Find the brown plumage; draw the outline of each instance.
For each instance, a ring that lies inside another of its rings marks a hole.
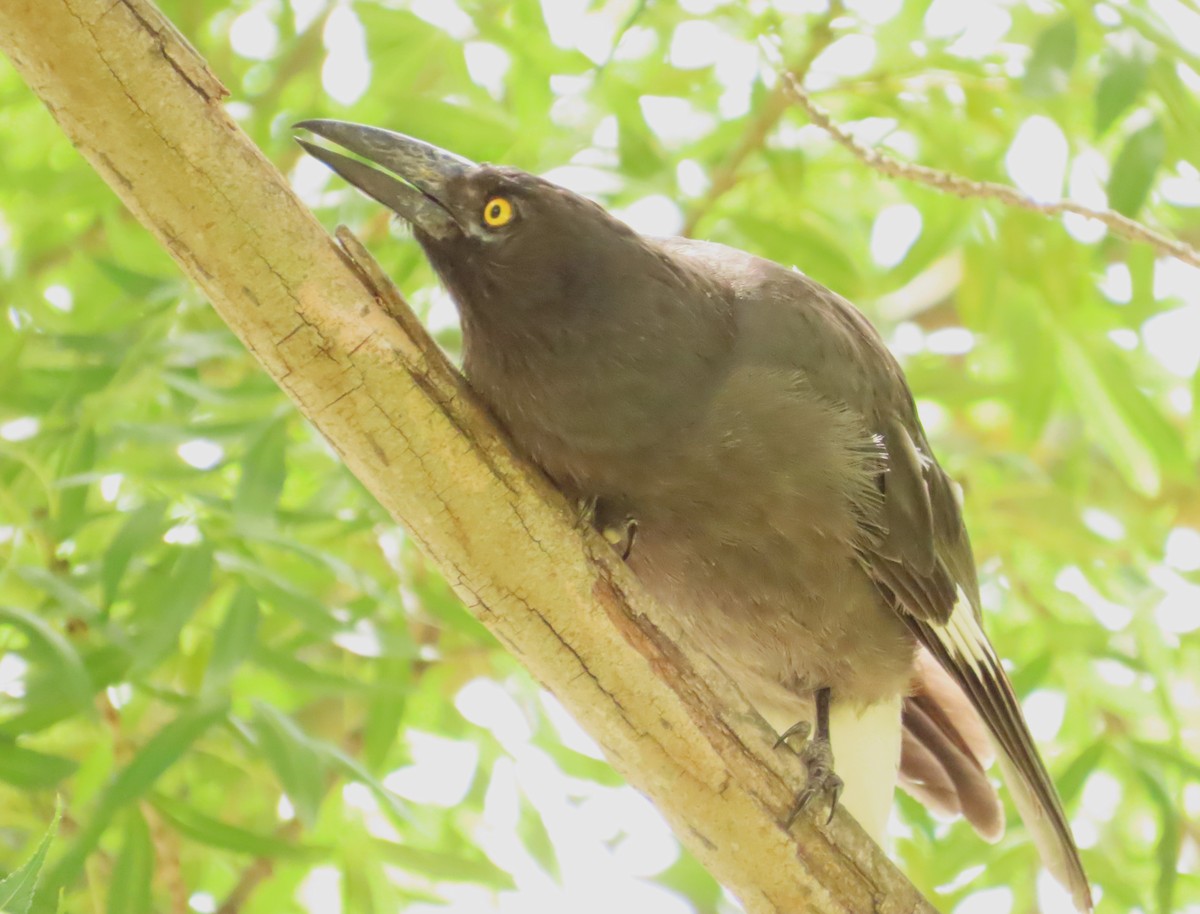
[[[845,300],[795,271],[718,244],[642,237],[587,200],[516,169],[477,165],[410,138],[359,125],[319,120],[300,125],[394,172],[400,179],[309,143],[304,148],[413,224],[415,237],[461,310],[466,375],[523,451],[569,495],[598,501],[614,516],[635,518],[639,527],[628,561],[649,590],[680,619],[689,637],[722,665],[762,714],[781,728],[816,709],[817,732],[804,749],[812,783],[835,795],[840,781],[830,773],[832,740],[847,782],[845,802],[856,814],[883,821],[854,795],[873,788],[886,816],[904,731],[901,776],[906,785],[941,811],[964,814],[989,839],[1002,829],[1002,812],[985,774],[981,719],[999,748],[1001,768],[1048,867],[1068,886],[1080,911],[1092,910],[1087,880],[1052,783],[1035,749],[1009,681],[983,631],[975,565],[954,486],[933,457],[900,367],[866,318]],[[851,780],[848,768],[874,764],[874,772]],[[849,735],[858,726],[868,741],[852,749]]]

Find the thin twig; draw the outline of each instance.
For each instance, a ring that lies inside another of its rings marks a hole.
[[[889,177],[910,180],[964,198],[996,199],[1012,207],[1053,216],[1070,213],[1101,222],[1115,234],[1131,241],[1144,242],[1165,253],[1193,266],[1200,267],[1200,252],[1183,241],[1171,238],[1117,212],[1106,209],[1095,209],[1070,200],[1040,202],[1007,185],[993,182],[976,181],[948,172],[917,164],[905,162],[860,142],[833,121],[830,115],[813,100],[795,73],[785,73],[781,80],[790,98],[806,111],[810,119],[867,166]]]
[[[710,212],[716,202],[737,184],[741,166],[750,155],[763,147],[768,136],[790,105],[790,95],[785,79],[777,81],[761,104],[738,143],[729,155],[712,173],[710,186],[705,194],[688,212],[681,234],[690,238],[701,219]],[[834,0],[824,15],[813,25],[808,45],[804,53],[786,72],[804,77],[817,57],[833,40],[832,22],[843,10],[842,0]]]

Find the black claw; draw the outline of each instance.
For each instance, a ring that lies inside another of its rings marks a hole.
[[[811,722],[807,720],[801,720],[791,726],[781,734],[778,737],[773,747],[778,749],[794,737],[799,736],[802,742],[807,740],[811,734],[812,728]]]

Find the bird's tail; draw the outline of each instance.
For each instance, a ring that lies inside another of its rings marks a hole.
[[[1093,910],[1090,888],[1063,809],[1054,786],[1039,755],[1010,682],[997,655],[966,601],[962,600],[944,626],[914,619],[910,623],[927,649],[957,684],[987,727],[1000,750],[1000,766],[1021,817],[1033,837],[1046,867],[1069,891],[1077,909],[1085,913]]]

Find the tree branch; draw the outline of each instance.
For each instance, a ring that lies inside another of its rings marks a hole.
[[[1117,212],[1106,209],[1096,209],[1068,200],[1040,202],[1007,185],[994,182],[976,181],[948,172],[917,164],[904,162],[858,141],[834,121],[829,113],[815,102],[803,86],[803,77],[793,72],[785,72],[781,80],[790,98],[806,111],[810,119],[867,166],[889,177],[913,181],[962,198],[995,199],[1013,207],[1052,216],[1070,213],[1099,221],[1117,235],[1131,241],[1147,243],[1161,252],[1196,267],[1200,267],[1200,252],[1183,241],[1171,238]]]
[[[798,757],[772,748],[774,735],[709,659],[676,647],[674,621],[647,597],[630,572],[598,535],[579,533],[571,508],[543,477],[518,458],[404,303],[361,250],[349,252],[328,236],[280,175],[224,111],[225,88],[149,0],[8,0],[0,5],[0,45],[83,154],[207,295],[226,322],[392,516],[403,523],[469,607],[573,713],[629,781],[652,797],[686,845],[753,912],[913,913],[933,910],[843,811],[828,828],[806,817],[789,831],[783,824],[804,774]]]

